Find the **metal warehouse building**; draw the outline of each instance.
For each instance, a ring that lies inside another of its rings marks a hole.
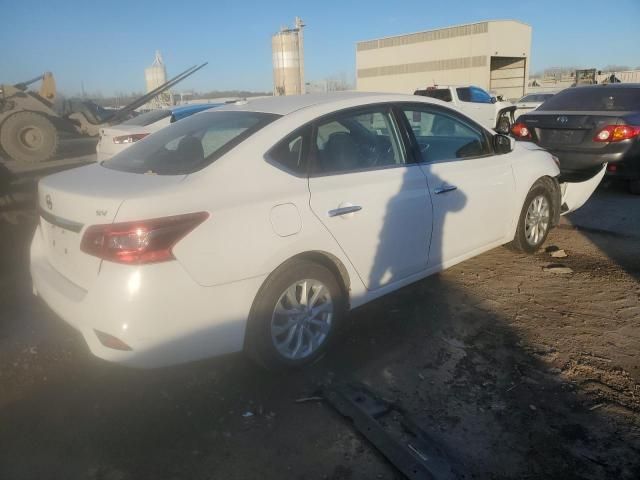
[[[357,89],[363,91],[374,91],[412,93],[417,89],[436,84],[445,85],[475,85],[503,95],[507,98],[518,98],[523,95],[527,84],[532,31],[531,26],[515,20],[495,20],[366,41],[358,42],[356,49]]]

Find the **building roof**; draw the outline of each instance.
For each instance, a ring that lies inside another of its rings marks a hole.
[[[373,39],[358,41],[356,43],[357,45],[366,44],[370,42],[374,42],[398,38],[415,36],[416,35],[431,34],[448,30],[452,31],[466,29],[471,29],[475,26],[487,25],[489,23],[506,22],[518,23],[530,27],[532,26],[519,20],[511,19],[494,19],[492,20],[487,20],[476,22],[454,25],[435,29],[423,30],[416,32],[407,33],[380,37]],[[476,33],[487,33],[485,31]]]

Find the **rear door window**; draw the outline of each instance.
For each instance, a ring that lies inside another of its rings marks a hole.
[[[471,102],[471,93],[469,88],[467,87],[460,87],[455,89],[458,97],[460,101],[467,102]]]
[[[134,173],[143,173],[163,175],[182,175],[192,173],[205,167],[262,128],[279,117],[278,115],[257,112],[235,111],[226,111],[222,112],[204,112],[173,124],[140,141],[101,164],[108,168]]]
[[[266,157],[268,161],[288,171],[297,175],[306,175],[307,171],[307,164],[306,160],[310,144],[311,132],[311,126],[309,125],[298,130],[288,136],[277,144],[267,153]]]
[[[318,124],[315,142],[315,159],[313,173],[317,175],[381,168],[406,164],[406,157],[403,144],[400,139],[399,133],[390,111],[383,106],[379,109],[361,110],[350,113],[344,113],[332,118],[325,120]]]

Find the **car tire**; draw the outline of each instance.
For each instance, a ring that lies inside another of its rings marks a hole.
[[[260,365],[270,370],[302,367],[314,361],[322,355],[335,336],[339,325],[346,312],[346,295],[334,274],[324,266],[307,260],[293,260],[277,269],[265,282],[257,296],[252,307],[248,325],[245,352]]]
[[[629,192],[635,195],[640,195],[640,179],[635,179],[637,180],[630,180],[629,183]]]
[[[546,239],[552,225],[553,213],[553,196],[548,187],[543,180],[539,180],[533,185],[526,198],[519,217],[516,233],[513,240],[508,246],[513,250],[520,252],[532,254],[536,252],[542,245]]]

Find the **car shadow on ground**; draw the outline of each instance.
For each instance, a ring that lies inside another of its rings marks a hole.
[[[613,261],[637,280],[640,280],[640,214],[640,195],[629,194],[626,183],[622,182],[607,181],[597,189],[597,193],[590,201],[590,208],[578,210],[568,216],[568,220],[562,227],[567,228],[575,228],[609,257]]]

